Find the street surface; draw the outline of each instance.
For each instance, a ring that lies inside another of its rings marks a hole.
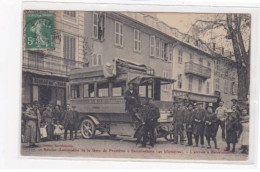
[[[106,134],[100,135],[93,139],[82,139],[79,134],[79,139],[73,140],[69,140],[63,141],[63,136],[60,141],[50,141],[38,143],[39,147],[37,148],[24,148],[28,145],[25,143],[21,143],[21,154],[27,156],[35,156],[58,157],[81,157],[116,158],[153,159],[159,159],[182,160],[209,160],[232,161],[247,161],[247,155],[239,153],[240,144],[237,144],[235,153],[227,152],[224,151],[226,144],[220,137],[220,130],[219,130],[217,138],[219,150],[214,149],[214,144],[213,140],[211,145],[213,148],[211,149],[204,148],[198,147],[188,147],[184,145],[177,144],[177,145],[171,143],[163,138],[158,139],[153,149],[148,144],[147,148],[140,148],[140,144],[138,145],[135,144],[135,139],[126,137],[111,137]],[[206,144],[206,138],[205,141]]]

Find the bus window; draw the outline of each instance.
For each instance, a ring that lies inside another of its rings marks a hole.
[[[97,86],[97,97],[108,97],[108,93],[109,85],[108,83],[98,83]]]
[[[148,85],[148,98],[152,98],[153,97],[152,94],[152,85]]]
[[[94,97],[94,84],[84,84],[83,89],[83,94],[84,98],[87,97]]]
[[[139,86],[139,96],[142,97],[146,97],[146,86]]]
[[[124,81],[120,82],[116,82],[112,84],[112,97],[119,97],[124,95],[124,93],[126,82]]]
[[[79,85],[71,85],[71,97],[72,99],[79,98],[80,98],[80,90]]]

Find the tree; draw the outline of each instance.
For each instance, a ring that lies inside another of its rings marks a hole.
[[[237,70],[238,82],[238,91],[237,95],[239,100],[243,101],[247,100],[247,96],[249,92],[250,78],[250,38],[251,16],[248,14],[234,14],[228,13],[230,14],[221,14],[209,15],[205,16],[205,20],[201,18],[196,20],[192,27],[191,32],[202,40],[205,38],[206,33],[211,32],[211,39],[217,40],[220,37],[224,38],[226,42],[232,41],[231,42],[233,54],[235,58],[235,62]],[[214,30],[215,32],[214,37],[212,37],[212,31],[214,34]]]

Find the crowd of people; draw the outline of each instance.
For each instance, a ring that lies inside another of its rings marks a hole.
[[[219,149],[216,137],[220,127],[221,131],[222,141],[225,141],[227,145],[225,151],[235,152],[237,143],[240,142],[241,146],[241,153],[248,153],[249,137],[249,121],[248,108],[240,109],[236,99],[233,99],[233,104],[229,110],[224,106],[224,102],[220,100],[219,106],[214,110],[213,106],[209,104],[205,110],[202,102],[192,103],[186,100],[183,100],[176,103],[175,104],[172,110],[173,117],[174,135],[174,144],[178,144],[178,141],[182,145],[184,145],[184,133],[186,134],[187,142],[186,146],[193,146],[198,147],[199,145],[204,148],[204,138],[206,138],[207,144],[207,148],[212,148],[211,141],[214,141],[214,149]],[[195,144],[192,142],[194,137]]]
[[[49,104],[45,106],[41,105],[36,101],[32,105],[28,104],[24,105],[22,109],[22,142],[30,143],[27,147],[31,148],[34,147],[39,147],[34,143],[56,140],[60,140],[62,135],[64,134],[63,139],[67,141],[67,133],[70,129],[70,140],[77,139],[77,132],[79,124],[78,113],[74,109],[74,108],[67,105],[66,109],[62,109],[59,105],[53,105]],[[74,132],[74,137],[72,136]]]
[[[184,145],[184,141],[188,140],[186,146],[191,146],[198,147],[199,145],[204,148],[204,138],[206,138],[207,148],[212,148],[211,141],[214,141],[214,149],[219,149],[217,142],[217,135],[220,127],[221,131],[222,141],[225,141],[227,146],[225,150],[226,151],[236,152],[236,143],[241,142],[241,153],[248,153],[249,139],[249,117],[248,108],[240,109],[236,99],[233,99],[233,104],[230,109],[225,108],[223,100],[219,102],[219,107],[215,108],[209,104],[205,109],[202,102],[193,103],[188,100],[175,101],[171,110],[173,118],[173,129],[174,139],[173,144],[179,144]],[[76,108],[69,105],[64,109],[57,105],[50,105],[42,106],[36,100],[32,105],[28,104],[23,107],[22,116],[22,141],[30,144],[26,147],[38,147],[35,143],[42,141],[60,140],[62,135],[64,134],[63,139],[67,141],[67,133],[70,129],[70,140],[77,139],[77,131],[79,127],[79,119],[78,112],[74,110]],[[152,99],[144,99],[142,103],[141,102],[138,93],[133,84],[129,84],[129,88],[124,95],[126,102],[126,112],[132,116],[132,122],[136,131],[134,137],[138,139],[136,143],[142,142],[142,147],[146,147],[148,140],[153,148],[155,141],[155,129],[158,123],[157,121],[160,116],[159,108],[155,106]]]

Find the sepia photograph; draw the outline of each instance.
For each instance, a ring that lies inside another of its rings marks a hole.
[[[251,116],[250,109],[250,58],[251,36],[251,13],[221,13],[133,12],[105,11],[23,10],[22,65],[21,70],[22,86],[21,97],[20,154],[24,157],[61,157],[131,159],[219,161],[233,162],[232,161],[246,162],[252,150],[249,141],[249,128]]]

